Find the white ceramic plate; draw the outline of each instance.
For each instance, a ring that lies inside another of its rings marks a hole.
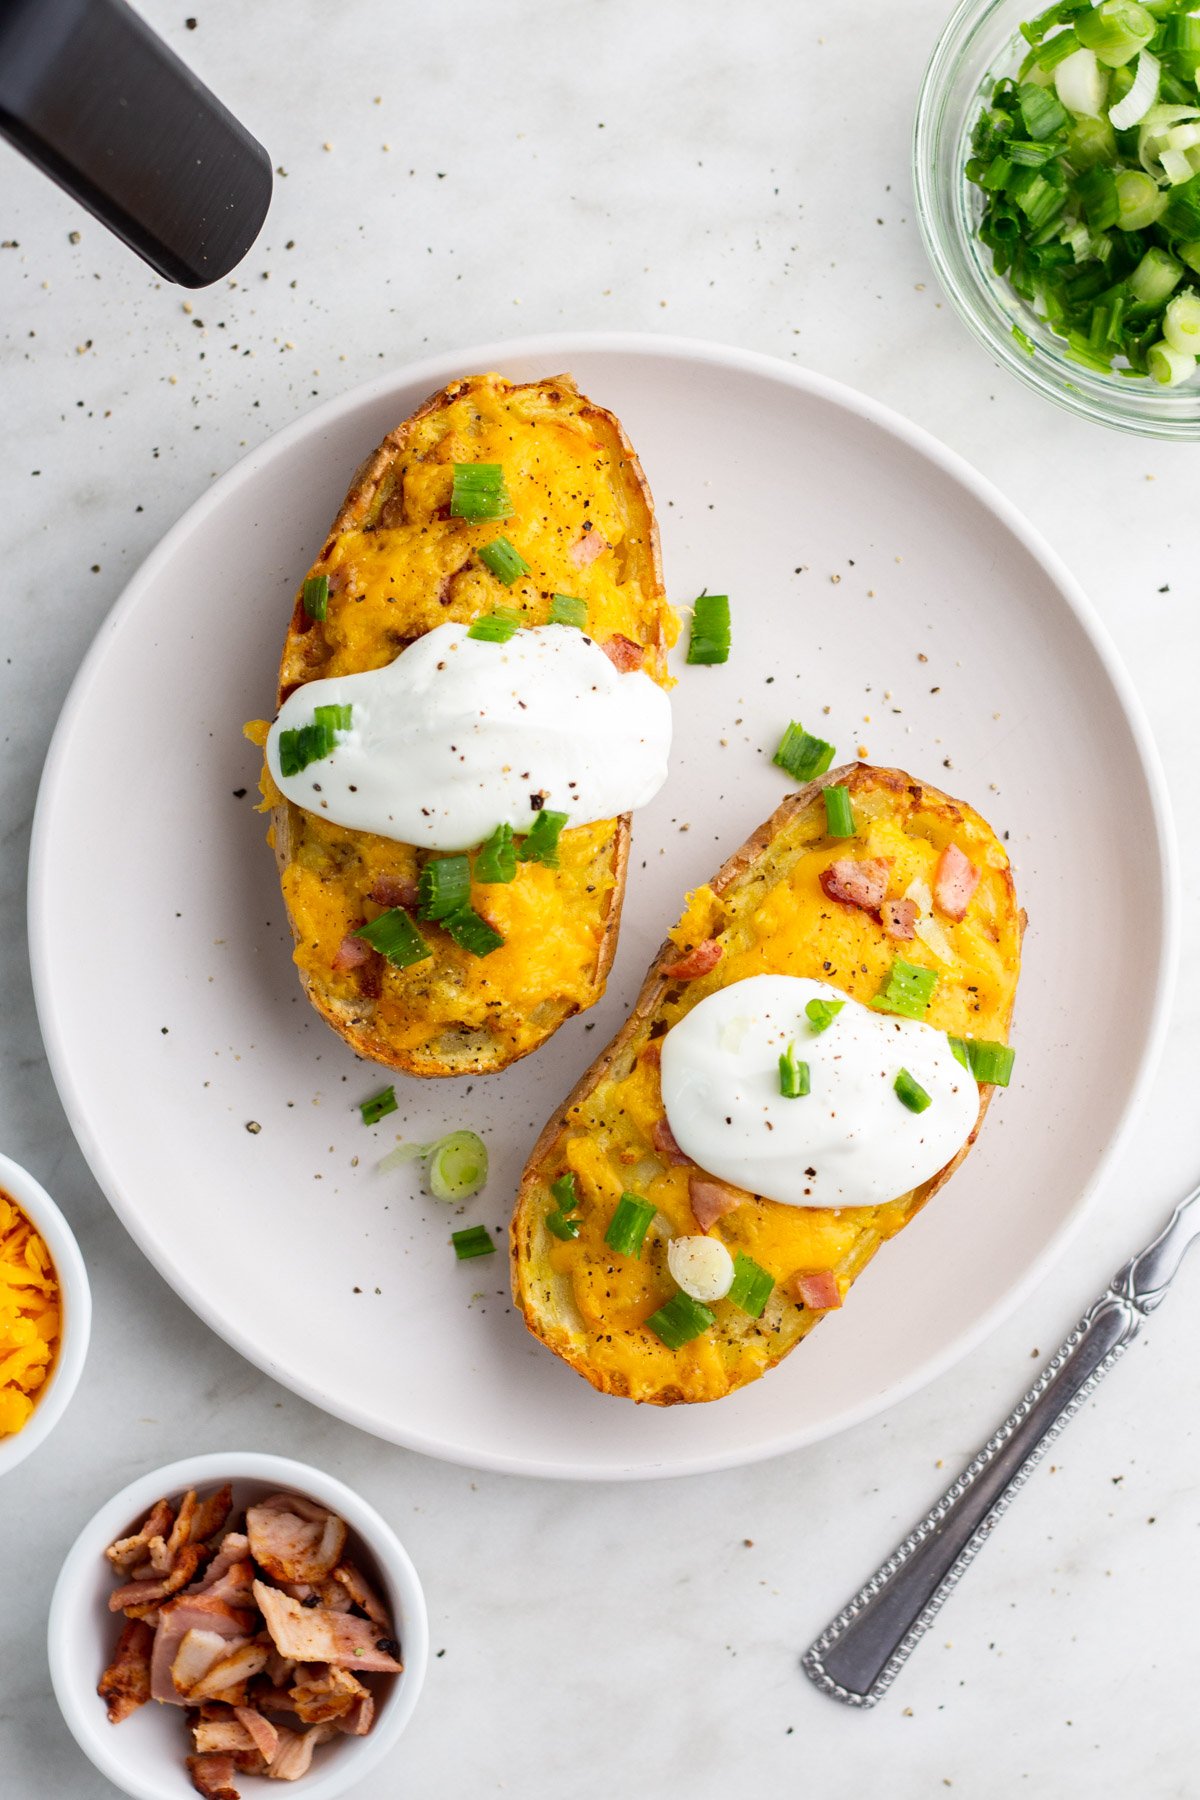
[[[392,1441],[475,1465],[546,1475],[620,1478],[716,1469],[815,1441],[897,1400],[962,1356],[1044,1270],[1093,1190],[1142,1086],[1163,1028],[1173,949],[1172,859],[1161,777],[1138,707],[1085,601],[1056,559],[997,493],[936,443],[860,395],[792,367],[738,351],[665,339],[572,337],[487,346],[427,361],[320,408],[239,464],[166,536],[102,628],[66,703],[43,777],[29,899],[39,1013],[57,1083],[90,1165],[132,1235],[189,1304],[247,1357],[321,1406]],[[704,586],[732,595],[735,652],[723,669],[679,669],[673,777],[638,819],[620,950],[605,1000],[536,1055],[490,1081],[397,1083],[401,1111],[367,1130],[354,1106],[389,1079],[346,1049],[301,998],[263,821],[253,810],[258,759],[240,726],[271,711],[279,647],[296,587],[360,458],[430,392],[455,376],[492,366],[521,379],[569,370],[626,424],[655,492],[670,594],[684,603]],[[447,1238],[464,1221],[504,1225],[525,1154],[555,1104],[617,1027],[686,889],[708,876],[786,791],[769,755],[793,716],[878,763],[897,764],[975,803],[1008,838],[1030,922],[1016,1024],[1017,1072],[960,1176],[858,1282],[849,1303],[770,1377],[715,1405],[661,1411],[599,1396],[527,1335],[509,1300],[505,1256],[457,1265]],[[494,1169],[487,1191],[458,1217],[418,1192],[412,1171],[376,1172],[398,1135],[422,1141],[464,1124],[486,1135]]]

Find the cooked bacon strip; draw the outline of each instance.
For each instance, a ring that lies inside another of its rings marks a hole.
[[[169,1573],[126,1583],[111,1594],[108,1603],[110,1611],[116,1612],[128,1609],[151,1608],[183,1587],[191,1580],[204,1557],[206,1551],[202,1545],[189,1545],[179,1552]]]
[[[377,904],[389,908],[401,907],[414,910],[419,904],[419,889],[417,881],[383,875],[369,891],[369,898]]]
[[[214,1719],[201,1718],[192,1727],[195,1748],[198,1753],[242,1752],[257,1749],[255,1739],[244,1724],[233,1715],[226,1718]]]
[[[234,1609],[221,1599],[203,1594],[179,1596],[161,1609],[151,1661],[152,1698],[165,1703],[184,1704],[171,1678],[171,1668],[183,1638],[189,1630],[212,1631],[229,1642],[248,1639],[256,1626],[253,1612]]]
[[[891,860],[880,858],[840,858],[819,873],[820,886],[828,897],[849,906],[866,911],[876,911],[885,898]]]
[[[347,1535],[346,1523],[335,1515],[298,1498],[277,1496],[247,1510],[247,1530],[252,1558],[264,1572],[279,1581],[317,1583],[328,1577],[341,1558]]]
[[[195,1591],[211,1592],[220,1589],[222,1598],[230,1599],[230,1595],[221,1585],[225,1576],[239,1564],[244,1564],[250,1573],[246,1580],[246,1597],[245,1604],[249,1604],[249,1581],[253,1575],[252,1567],[247,1560],[249,1549],[248,1537],[238,1532],[231,1532],[226,1534]]]
[[[204,1700],[224,1701],[234,1705],[233,1694],[239,1690],[244,1691],[246,1683],[265,1670],[269,1653],[267,1645],[256,1641],[240,1644],[235,1642],[231,1645],[227,1642],[223,1644],[223,1653],[207,1670],[187,1694],[189,1705]]]
[[[226,1563],[223,1568],[217,1568],[223,1556],[219,1556],[202,1581],[189,1589],[189,1593],[201,1594],[239,1610],[253,1607],[252,1584],[255,1578],[254,1565],[248,1557],[240,1557]]]
[[[719,1218],[743,1205],[753,1197],[747,1191],[705,1175],[696,1169],[689,1178],[689,1199],[695,1219],[702,1232],[707,1232]]]
[[[126,1623],[120,1635],[111,1661],[100,1679],[97,1692],[106,1702],[109,1721],[115,1725],[128,1717],[151,1697],[151,1669],[150,1662],[154,1635],[150,1626],[143,1621],[134,1620]]]
[[[241,1800],[237,1789],[233,1784],[234,1768],[232,1756],[226,1753],[187,1756],[186,1762],[193,1786],[207,1800]]]
[[[573,564],[578,568],[586,567],[596,560],[609,546],[607,541],[594,526],[588,526],[571,546],[568,553]]]
[[[374,1720],[375,1702],[374,1695],[367,1691],[336,1723],[339,1731],[348,1735],[367,1735]]]
[[[368,962],[373,953],[371,946],[363,939],[352,933],[343,938],[332,959],[331,967],[338,972],[359,968]]]
[[[908,940],[913,938],[915,925],[920,915],[915,901],[905,898],[894,900],[885,900],[880,907],[881,922],[887,935],[897,939]]]
[[[191,1628],[184,1633],[170,1667],[171,1680],[179,1695],[187,1695],[215,1664],[228,1653],[228,1641],[220,1633],[205,1629]]]
[[[816,1311],[828,1310],[840,1307],[844,1303],[836,1276],[831,1270],[813,1271],[797,1271],[791,1276],[788,1286],[794,1298],[809,1310]]]
[[[265,1761],[269,1763],[277,1751],[279,1734],[277,1729],[253,1707],[238,1706],[234,1709],[236,1718],[250,1737]]]
[[[382,1627],[390,1636],[390,1618],[382,1601],[375,1593],[356,1566],[347,1561],[341,1561],[333,1572],[333,1579],[345,1588],[352,1603],[365,1613],[368,1618]]]
[[[630,672],[641,667],[644,653],[641,646],[622,634],[618,633],[600,641],[599,645],[619,672]]]
[[[934,872],[933,895],[937,907],[952,920],[959,921],[964,917],[972,897],[981,878],[981,872],[954,843],[946,845],[940,856]]]
[[[166,1542],[166,1548],[169,1561],[168,1566],[173,1568],[176,1559],[184,1549],[196,1539],[191,1528],[197,1512],[197,1496],[195,1490],[189,1490],[183,1498]]]
[[[298,1735],[284,1728],[279,1728],[279,1745],[274,1756],[268,1763],[267,1773],[271,1779],[293,1781],[308,1772],[314,1750],[337,1734],[337,1726],[330,1723],[312,1726],[304,1733]]]
[[[666,979],[686,981],[699,978],[711,972],[723,955],[723,946],[715,939],[707,939],[662,967],[662,974]]]
[[[688,1164],[691,1160],[681,1149],[676,1140],[666,1117],[664,1116],[656,1120],[651,1130],[651,1139],[654,1149],[669,1162],[681,1165]]]
[[[153,1540],[164,1541],[171,1528],[173,1517],[172,1510],[166,1498],[158,1500],[136,1534],[116,1541],[106,1549],[105,1555],[117,1572],[126,1573],[136,1568],[148,1559],[149,1546]]]
[[[399,1647],[371,1621],[318,1608],[309,1609],[261,1581],[254,1582],[254,1594],[272,1639],[279,1653],[301,1662],[323,1662],[360,1671],[400,1673],[403,1666],[393,1652]]]
[[[206,1542],[216,1536],[225,1526],[232,1507],[232,1484],[225,1483],[195,1507],[189,1531],[189,1542]]]
[[[323,1664],[304,1664],[297,1671],[297,1680],[289,1692],[296,1713],[304,1723],[322,1723],[342,1716],[369,1691],[346,1670]]]

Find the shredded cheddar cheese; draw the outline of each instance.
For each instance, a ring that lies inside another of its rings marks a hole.
[[[46,1245],[11,1197],[0,1190],[0,1436],[18,1432],[30,1418],[37,1394],[45,1382],[58,1346],[60,1334],[60,1311],[57,1279]]]

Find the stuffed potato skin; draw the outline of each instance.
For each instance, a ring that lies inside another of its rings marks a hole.
[[[299,589],[279,668],[278,704],[308,681],[382,667],[420,635],[448,621],[466,623],[503,605],[531,626],[547,622],[554,592],[575,594],[588,604],[588,633],[599,641],[621,639],[626,660],[667,686],[666,654],[679,624],[665,600],[654,506],[640,465],[616,418],[581,395],[568,375],[520,385],[487,373],[459,381],[427,400],[359,469],[310,575],[328,578],[326,618],[311,620]],[[471,904],[497,928],[506,942],[486,959],[472,956],[435,927],[426,931],[433,959],[399,970],[374,953],[358,966],[347,966],[342,948],[360,927],[395,904],[411,907],[424,854],[410,845],[342,827],[289,803],[264,769],[263,788],[300,979],[314,1007],[357,1053],[409,1074],[434,1077],[495,1072],[540,1046],[565,1019],[600,998],[616,946],[629,847],[628,816],[564,829],[556,869],[526,862],[513,883],[472,887]],[[449,517],[454,462],[500,462],[515,509],[502,526]],[[506,588],[483,565],[475,552],[501,532],[520,548],[531,571]],[[580,546],[603,540],[601,554],[580,558]]]
[[[677,1352],[666,1349],[644,1322],[675,1290],[665,1265],[666,1240],[652,1228],[642,1258],[615,1257],[604,1243],[604,1231],[622,1189],[633,1188],[652,1202],[677,1234],[698,1231],[689,1196],[690,1165],[675,1164],[655,1146],[654,1129],[663,1116],[656,1041],[705,995],[746,976],[773,973],[821,978],[865,1001],[879,991],[897,952],[940,975],[926,1021],[953,1034],[1006,1041],[1018,977],[1024,916],[1017,906],[1007,854],[989,826],[970,808],[902,772],[856,764],[832,772],[788,798],[706,886],[698,888],[651,968],[628,1021],[542,1132],[526,1167],[510,1229],[513,1294],[531,1332],[602,1392],[660,1405],[716,1399],[757,1378],[782,1359],[825,1314],[793,1302],[782,1285],[794,1271],[830,1271],[843,1296],[881,1244],[902,1229],[950,1176],[976,1138],[992,1089],[980,1087],[978,1119],[968,1144],[929,1181],[883,1206],[833,1210],[797,1208],[754,1197],[710,1227],[734,1256],[740,1251],[771,1272],[776,1284],[763,1316],[756,1321],[725,1300],[715,1303],[716,1325]],[[819,877],[849,846],[828,836],[821,786],[848,786],[859,834],[849,853],[890,859],[889,895],[901,895],[913,881],[927,881],[945,845],[955,843],[984,873],[963,921],[943,924],[942,958],[919,939],[897,945],[875,914],[829,899]],[[579,1237],[562,1242],[548,1231],[549,1183],[569,1169],[576,1175]],[[711,971],[684,982],[664,967],[714,938],[724,951]]]

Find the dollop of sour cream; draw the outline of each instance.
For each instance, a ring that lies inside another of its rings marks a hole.
[[[266,754],[272,777],[287,799],[340,825],[430,849],[457,851],[482,843],[502,821],[525,834],[543,807],[567,813],[569,827],[612,818],[648,803],[666,780],[672,715],[666,693],[642,670],[619,672],[601,648],[577,628],[557,624],[518,630],[506,644],[472,639],[462,624],[447,623],[422,636],[383,668],[306,683],[286,700],[268,736]],[[312,722],[316,706],[351,706],[350,729],[338,733],[332,754],[285,778],[279,764],[279,735]]]
[[[681,1149],[705,1171],[750,1192],[788,1205],[819,1208],[874,1205],[893,1200],[937,1173],[966,1142],[978,1119],[978,1085],[954,1057],[944,1031],[871,1009],[822,981],[765,974],[732,983],[701,1000],[662,1040],[661,1073],[663,1102],[670,1129]],[[780,1092],[779,1058],[791,1044],[797,1061],[809,1064],[810,1094],[789,1099]],[[894,1082],[903,1067],[932,1098],[926,1110],[913,1114],[895,1093]],[[809,1022],[804,1008],[813,999],[845,1002],[831,1024],[818,1034]]]

